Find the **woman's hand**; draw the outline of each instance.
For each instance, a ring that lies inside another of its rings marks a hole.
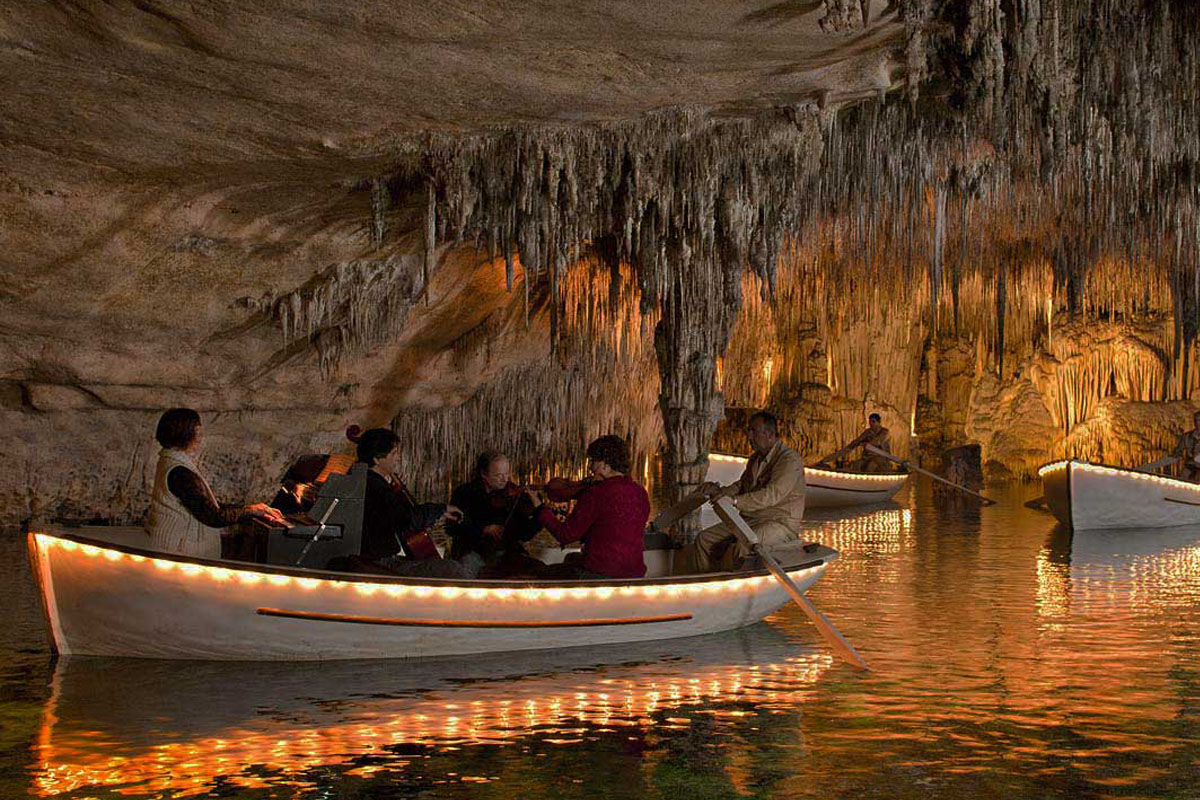
[[[286,521],[281,513],[276,509],[264,503],[258,503],[248,507],[246,512],[251,515],[268,521],[277,525],[286,525]]]
[[[462,520],[463,516],[463,512],[457,506],[451,505],[447,505],[446,509],[443,515],[442,519],[454,522],[458,522]]]

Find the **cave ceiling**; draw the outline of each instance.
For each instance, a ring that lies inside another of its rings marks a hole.
[[[370,192],[361,187],[435,134],[451,139],[500,127],[633,120],[664,109],[690,108],[715,117],[740,117],[795,103],[840,104],[888,91],[900,81],[902,27],[895,7],[836,9],[817,3],[467,2],[273,2],[17,2],[0,9],[0,80],[5,101],[0,109],[0,301],[5,305],[6,378],[95,388],[103,384],[158,384],[186,389],[180,401],[198,402],[188,387],[220,385],[224,404],[254,404],[266,374],[286,384],[300,379],[274,367],[298,362],[297,348],[280,346],[278,330],[254,325],[254,304],[299,289],[329,270],[360,273],[419,246],[424,211],[399,189],[390,209],[388,242],[372,240]]]
[[[185,329],[185,338],[203,338],[216,363],[200,367],[209,380],[247,374],[285,356],[267,342],[244,338],[222,352],[221,335],[246,319],[243,299],[295,289],[328,266],[380,254],[369,239],[370,197],[359,185],[433,133],[459,135],[512,125],[631,120],[663,108],[696,107],[715,115],[741,115],[796,102],[844,102],[885,92],[898,81],[900,26],[895,8],[876,7],[865,30],[830,37],[833,14],[820,4],[581,2],[29,2],[8,3],[0,13],[2,240],[0,298],[7,307],[7,329],[93,343],[99,331],[117,348],[149,349],[164,382],[185,384],[166,332]],[[403,231],[420,229],[420,209],[408,214],[400,204],[392,221],[395,248],[409,245]],[[25,365],[25,372],[87,373],[89,369],[62,362]],[[97,353],[98,373],[113,368]],[[187,313],[180,314],[179,296],[188,296]]]

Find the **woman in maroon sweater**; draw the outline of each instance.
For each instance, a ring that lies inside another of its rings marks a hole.
[[[582,540],[582,559],[570,560],[554,567],[550,573],[557,577],[612,578],[635,578],[644,576],[643,537],[650,510],[649,498],[644,488],[626,476],[630,462],[629,448],[620,437],[610,435],[597,438],[586,448],[590,472],[599,481],[582,492],[568,518],[562,522],[543,504],[538,510],[537,519],[562,545]]]

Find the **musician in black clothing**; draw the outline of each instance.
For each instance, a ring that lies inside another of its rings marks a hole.
[[[508,458],[502,453],[489,450],[478,457],[473,480],[454,488],[450,502],[464,512],[461,520],[447,524],[446,529],[453,542],[451,553],[457,559],[473,551],[489,562],[500,555],[522,556],[527,554],[523,544],[533,538],[542,527],[535,518],[533,507],[522,509],[524,492],[510,481],[510,466]]]
[[[395,474],[399,439],[390,429],[376,428],[362,433],[357,440],[358,461],[369,465],[365,494],[361,552],[362,559],[401,575],[420,577],[472,578],[482,561],[474,558],[467,563],[437,557],[435,548],[432,554],[417,552],[419,539],[413,537],[443,519],[460,520],[463,513],[455,506],[436,503],[416,503]]]

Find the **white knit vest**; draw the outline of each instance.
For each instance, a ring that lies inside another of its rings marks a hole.
[[[192,459],[187,453],[176,449],[162,449],[159,455],[147,524],[153,548],[161,551],[207,558],[221,558],[220,530],[204,525],[194,518],[190,513],[170,491],[167,484],[168,473],[177,466],[182,466],[199,476],[211,498],[212,491]]]

